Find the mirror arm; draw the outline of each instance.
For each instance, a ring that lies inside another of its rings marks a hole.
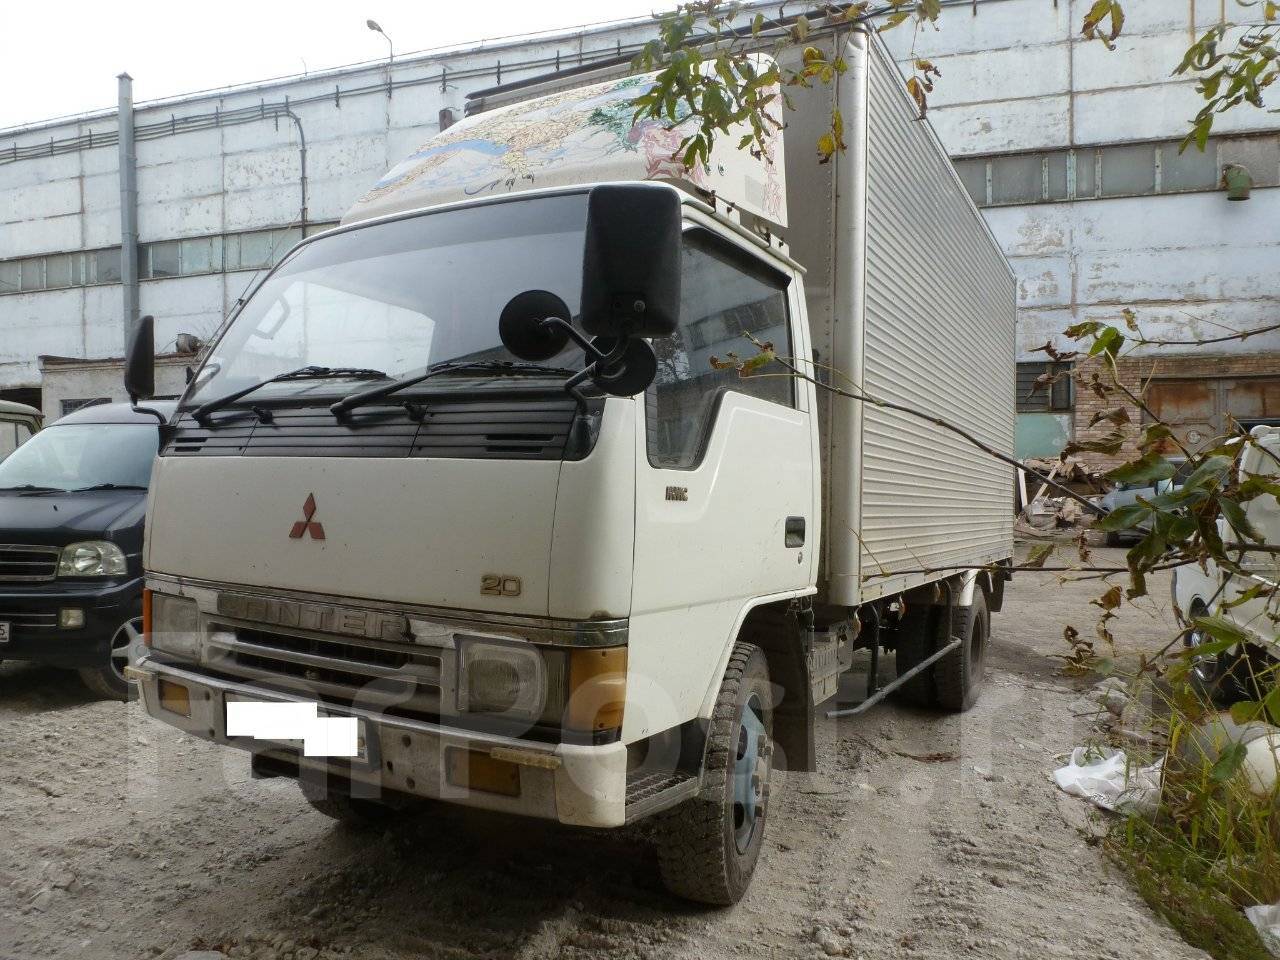
[[[586,336],[577,330],[566,320],[556,317],[549,317],[542,320],[540,325],[544,328],[558,328],[562,330],[590,356],[597,361],[605,356]]]

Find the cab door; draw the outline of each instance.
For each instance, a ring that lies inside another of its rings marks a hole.
[[[696,226],[685,233],[682,266],[682,307],[679,327],[672,337],[653,342],[660,361],[657,379],[644,396],[644,429],[638,432],[635,556],[628,678],[628,703],[624,739],[629,741],[695,717],[713,684],[717,686],[740,617],[759,599],[810,591],[816,569],[818,527],[813,388],[774,363],[742,378],[735,369],[716,369],[711,361],[751,357],[759,351],[749,337],[772,344],[778,356],[809,356],[798,276],[750,245]]]

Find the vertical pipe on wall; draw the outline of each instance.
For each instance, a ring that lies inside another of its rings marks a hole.
[[[121,279],[123,290],[123,326],[126,346],[131,341],[139,316],[137,197],[132,79],[126,71],[118,76],[118,141],[121,235]]]

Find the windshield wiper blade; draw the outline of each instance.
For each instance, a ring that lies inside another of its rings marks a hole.
[[[145,486],[132,484],[119,484],[106,482],[80,488],[75,488],[66,492],[74,493],[98,491],[145,491],[149,488]]]
[[[578,372],[567,368],[547,366],[539,364],[504,361],[447,361],[427,367],[425,372],[384,385],[353,393],[331,405],[330,410],[336,416],[342,416],[353,409],[378,401],[404,389],[440,375],[463,372],[486,372],[508,375],[539,374],[548,375],[572,375]]]
[[[63,488],[31,484],[22,484],[17,486],[5,487],[0,487],[0,492],[46,493],[65,493],[70,491]]]
[[[310,365],[277,375],[242,389],[208,401],[192,410],[192,416],[198,421],[204,421],[212,413],[251,394],[261,388],[270,384],[296,380],[317,379],[384,379],[389,376],[383,371],[368,368],[346,367],[330,367]]]

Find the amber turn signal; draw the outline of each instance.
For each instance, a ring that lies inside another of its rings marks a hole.
[[[626,693],[627,647],[623,647],[574,649],[570,654],[568,700],[565,716],[565,727],[576,731],[597,732],[619,729],[622,725]]]
[[[152,591],[144,587],[142,598],[143,642],[144,646],[151,647],[152,620]]]

